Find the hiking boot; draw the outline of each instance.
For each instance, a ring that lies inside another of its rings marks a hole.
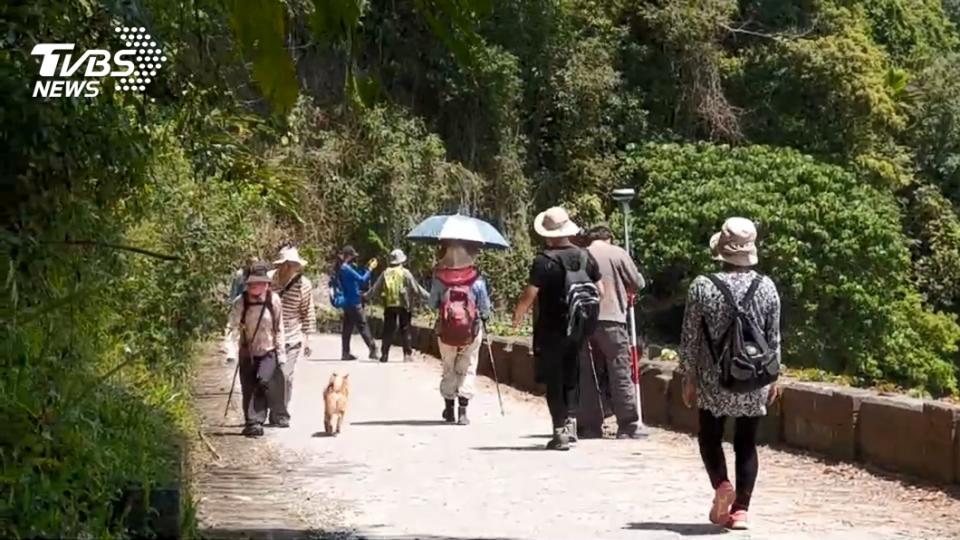
[[[379,353],[376,349],[371,349],[369,356],[370,361],[371,360],[377,360],[381,358],[380,354]]]
[[[343,355],[342,356],[342,360],[345,361],[354,361],[358,359],[356,356],[348,353]]]
[[[381,356],[379,360],[382,363],[386,363],[388,362],[388,358],[385,356]]]
[[[285,419],[281,418],[282,419],[274,419],[270,421],[270,426],[277,428],[290,428],[290,423],[289,419]]]
[[[565,430],[568,439],[570,443],[574,443],[578,442],[578,437],[577,422],[575,418],[568,418],[563,429]]]
[[[467,416],[467,411],[468,399],[463,398],[459,398],[458,417],[457,423],[460,425],[469,425],[469,420]]]
[[[570,450],[570,442],[568,434],[566,432],[565,428],[555,428],[553,436],[546,446],[547,451],[548,450],[566,451]]]
[[[443,418],[446,422],[451,423],[455,422],[454,409],[454,400],[445,400],[445,408],[443,412]]]
[[[265,434],[263,428],[261,425],[250,424],[252,425],[246,425],[242,431],[242,435],[252,438],[257,437],[261,437]]]
[[[403,360],[405,363],[409,363],[414,361],[413,356],[410,354],[405,354]]]

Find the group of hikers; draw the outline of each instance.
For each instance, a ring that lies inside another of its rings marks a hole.
[[[513,311],[513,327],[520,328],[534,303],[533,347],[536,381],[544,385],[553,431],[546,449],[567,451],[580,439],[602,437],[604,419],[611,408],[617,420],[617,439],[645,438],[635,386],[637,374],[631,367],[628,310],[634,297],[646,284],[627,251],[612,243],[613,232],[604,224],[583,232],[562,207],[553,207],[537,215],[533,228],[546,244],[530,265],[528,282]],[[756,227],[749,219],[730,217],[708,243],[713,257],[721,265],[718,272],[696,277],[689,288],[679,351],[685,405],[699,408],[699,450],[715,494],[708,519],[719,525],[739,530],[747,527],[747,514],[758,468],[756,441],[759,422],[779,393],[776,381],[780,368],[780,300],[773,282],[753,269],[757,264]],[[473,394],[480,349],[493,308],[487,284],[477,264],[479,245],[458,241],[440,241],[429,289],[423,288],[405,265],[407,258],[399,248],[389,254],[389,267],[369,286],[378,261],[372,257],[363,268],[357,265],[358,253],[352,246],[342,247],[330,274],[331,304],[342,311],[342,360],[356,360],[349,347],[356,329],[368,347],[370,359],[386,362],[393,341],[399,335],[405,361],[412,361],[411,322],[414,309],[423,302],[437,313],[435,330],[443,368],[439,389],[444,404],[443,421],[468,425],[467,409]],[[228,359],[238,359],[247,436],[262,435],[264,421],[288,427],[294,364],[302,354],[309,355],[308,338],[316,329],[311,282],[302,274],[305,263],[294,248],[284,248],[274,271],[259,261],[237,278],[245,287],[233,300],[227,338]],[[378,351],[364,311],[365,302],[378,302],[384,307],[383,343]],[[736,488],[729,480],[722,443],[727,418],[734,418]]]

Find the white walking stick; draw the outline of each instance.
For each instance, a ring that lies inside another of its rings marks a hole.
[[[636,320],[634,304],[634,297],[632,293],[629,298],[628,315],[632,378],[635,388],[636,403],[638,416],[638,426],[643,429],[642,411],[640,387],[640,362],[636,331]],[[630,203],[635,196],[635,191],[631,188],[615,189],[612,194],[612,198],[621,204],[621,208],[624,216],[624,241],[628,256],[632,259],[629,231],[630,219]]]

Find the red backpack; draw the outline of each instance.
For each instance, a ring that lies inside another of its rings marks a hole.
[[[479,274],[474,268],[468,269],[444,270],[438,271],[437,278],[447,287],[441,299],[439,312],[439,340],[446,345],[460,347],[470,345],[476,338],[478,329],[477,320],[479,316],[477,306],[477,299],[472,287]]]

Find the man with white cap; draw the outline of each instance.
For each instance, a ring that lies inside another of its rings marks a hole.
[[[404,362],[412,362],[412,344],[411,329],[412,311],[418,299],[425,300],[429,297],[429,293],[417,281],[411,272],[403,265],[408,259],[402,250],[394,249],[390,254],[388,269],[381,274],[365,297],[380,298],[384,307],[384,319],[380,362],[387,362],[391,345],[396,331],[399,328],[404,357]]]
[[[593,326],[599,314],[599,299],[603,294],[602,278],[597,262],[589,252],[573,244],[571,240],[580,230],[562,207],[553,207],[537,215],[534,226],[535,230],[546,241],[546,249],[537,255],[531,266],[529,283],[518,302],[513,319],[514,327],[519,327],[534,301],[538,300],[538,310],[535,322],[533,340],[536,380],[546,385],[546,398],[553,425],[553,436],[546,449],[569,450],[571,442],[576,442],[576,419],[579,402],[579,358],[584,352],[591,329],[571,333],[571,300],[574,289],[571,285],[593,287]]]
[[[274,262],[276,269],[273,279],[273,289],[281,300],[282,305],[285,336],[286,362],[281,364],[272,383],[270,410],[270,423],[278,427],[289,427],[290,418],[289,407],[292,391],[294,372],[298,359],[302,356],[310,357],[309,338],[316,333],[316,317],[312,285],[309,279],[303,275],[303,270],[307,263],[300,255],[296,247],[288,247],[281,250],[279,259]]]
[[[710,248],[714,259],[722,263],[722,272],[695,277],[689,288],[682,330],[680,350],[680,371],[685,377],[683,400],[688,407],[696,406],[699,411],[698,442],[701,456],[715,493],[709,517],[713,523],[733,529],[747,529],[747,512],[758,473],[757,432],[760,421],[779,394],[776,379],[782,368],[780,361],[780,300],[776,287],[770,278],[757,273],[754,268],[758,261],[756,244],[757,232],[752,221],[734,216],[725,221],[721,230],[710,239]],[[729,482],[722,443],[727,417],[734,418],[735,429],[733,445],[736,457],[736,489]]]

